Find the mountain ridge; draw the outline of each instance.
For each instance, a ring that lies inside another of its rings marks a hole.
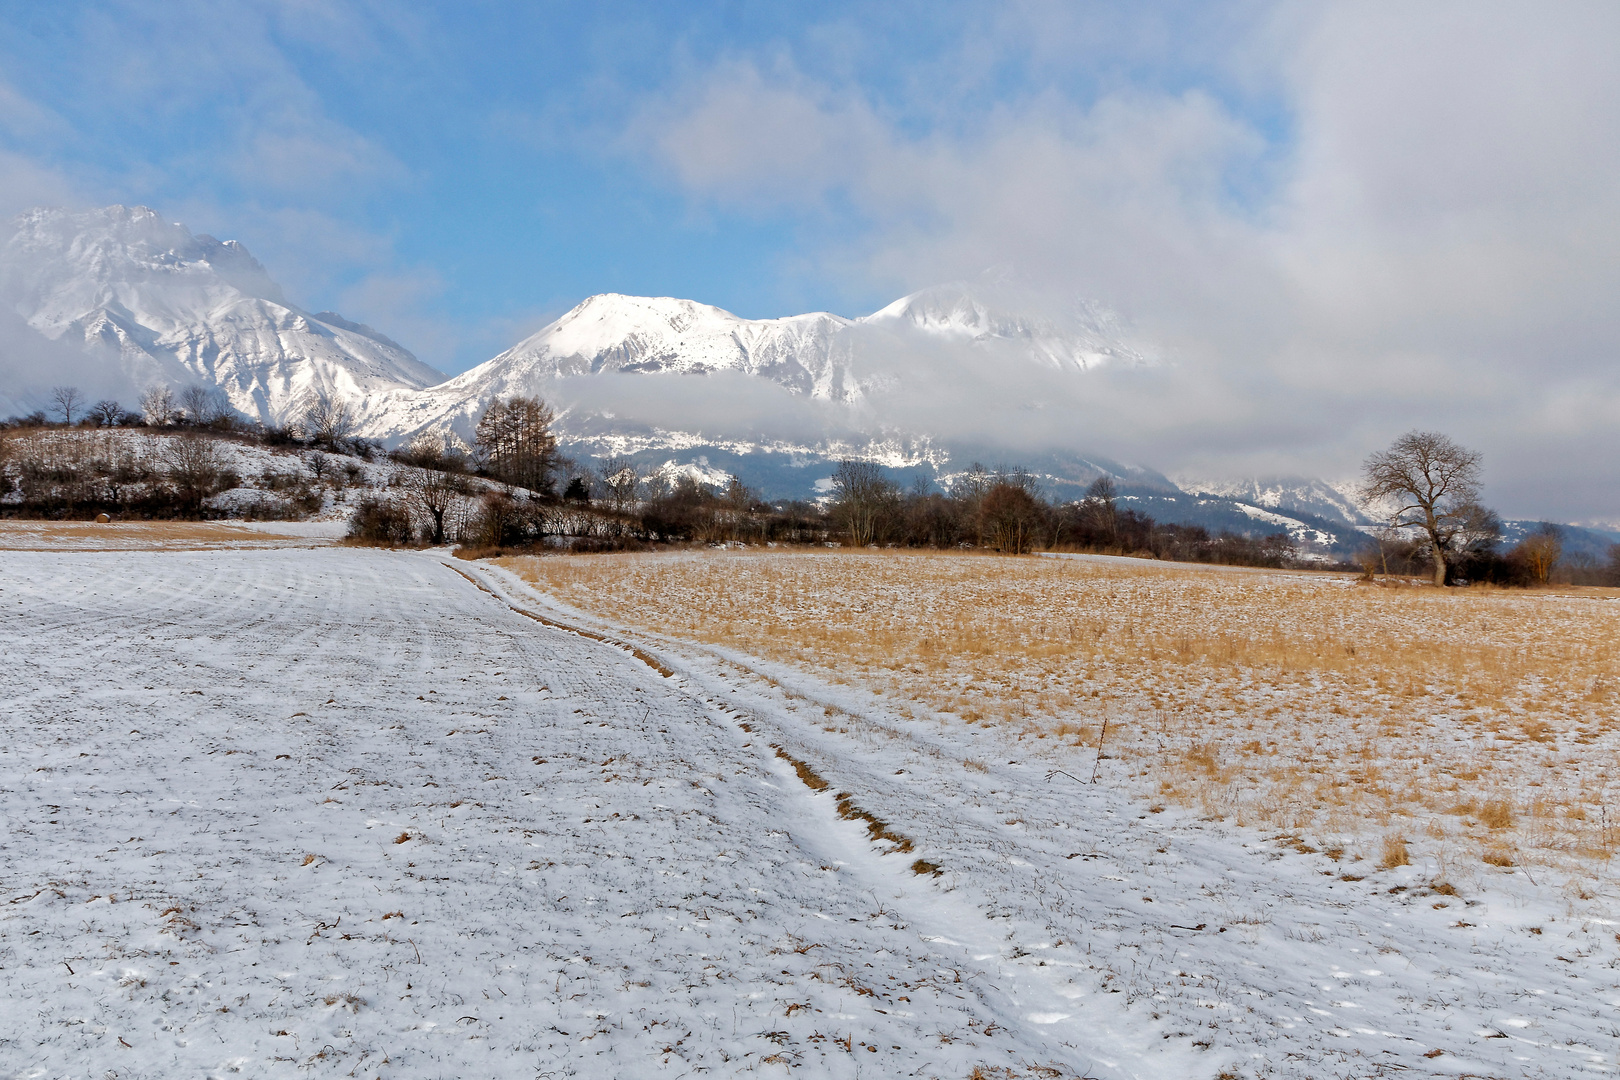
[[[23,324],[50,343],[84,346],[78,372],[88,391],[130,399],[153,382],[177,386],[195,383],[218,387],[240,413],[266,423],[285,423],[313,396],[355,400],[389,387],[427,387],[444,376],[380,333],[329,312],[327,321],[290,303],[262,265],[240,243],[192,233],[182,224],[166,222],[151,208],[116,206],[77,212],[43,207],[17,215],[0,250],[0,296]],[[18,408],[29,393],[39,397],[45,386],[29,386],[31,372],[11,371],[1,398]]]

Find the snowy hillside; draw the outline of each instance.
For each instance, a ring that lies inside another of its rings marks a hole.
[[[211,520],[317,522],[332,526],[332,535],[343,535],[356,507],[368,500],[403,505],[422,529],[430,528],[419,503],[410,496],[429,474],[425,470],[378,455],[367,458],[325,449],[262,445],[250,436],[210,435],[146,428],[61,429],[45,428],[6,434],[0,442],[0,516],[87,518],[104,511],[120,522],[173,517],[177,511]],[[463,490],[448,496],[452,507],[447,526],[454,534],[473,514],[476,501],[494,482],[465,476],[456,482]],[[176,471],[199,493],[195,506],[180,508]]]
[[[114,396],[132,405],[141,390],[153,384],[218,386],[240,412],[265,422],[285,422],[312,394],[353,401],[392,388],[422,388],[444,377],[382,334],[330,312],[311,314],[289,303],[261,265],[238,243],[192,233],[183,225],[166,222],[149,208],[115,206],[79,213],[53,209],[34,209],[12,220],[10,234],[0,245],[0,284],[7,357],[0,368],[0,409],[22,413],[40,406],[52,385],[71,381],[93,396]]]
[[[1368,524],[1372,519],[1355,495],[1354,482],[1330,483],[1321,479],[1295,476],[1236,479],[1219,479],[1176,474],[1172,479],[1188,493],[1212,495],[1236,500],[1255,508],[1284,514],[1301,513],[1353,525]]]

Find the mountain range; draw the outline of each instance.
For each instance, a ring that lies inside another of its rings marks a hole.
[[[641,472],[682,472],[711,482],[736,474],[771,498],[817,496],[838,458],[857,457],[882,463],[902,482],[949,482],[974,462],[1023,464],[1062,498],[1105,474],[1155,516],[1253,532],[1285,531],[1323,548],[1339,546],[1369,520],[1349,487],[1306,478],[1228,480],[1164,476],[1151,468],[1114,461],[1072,429],[1073,410],[1097,370],[1151,370],[1161,359],[1116,314],[1094,303],[1041,296],[1004,271],[920,290],[859,319],[821,312],[771,319],[748,319],[691,299],[594,295],[513,347],[450,379],[377,330],[329,311],[309,312],[292,303],[247,249],[166,221],[149,208],[114,206],[86,211],[35,209],[14,218],[0,245],[0,412],[25,413],[44,406],[52,385],[75,384],[91,397],[113,397],[132,405],[148,385],[217,387],[240,414],[267,425],[293,423],[318,397],[348,404],[361,434],[395,446],[427,434],[467,443],[490,400],[517,394],[539,396],[554,405],[563,450],[579,460],[624,458]]]

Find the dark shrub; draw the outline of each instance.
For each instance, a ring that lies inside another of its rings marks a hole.
[[[351,539],[365,543],[394,546],[411,544],[413,537],[410,515],[406,509],[391,501],[367,498],[361,501],[352,518],[347,535]]]

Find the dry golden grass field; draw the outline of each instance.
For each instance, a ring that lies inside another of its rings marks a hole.
[[[1333,856],[1399,865],[1419,846],[1451,871],[1554,865],[1582,877],[1603,872],[1620,839],[1620,591],[1591,589],[1556,593],[1379,585],[1333,574],[1184,568],[1142,562],[934,553],[705,551],[688,553],[508,558],[502,564],[564,602],[630,628],[736,649],[878,691],[903,715],[1012,729],[1018,736],[1072,746],[1071,773],[1089,774],[1106,721],[1105,754],[1127,765],[1140,796],[1288,835]]]

